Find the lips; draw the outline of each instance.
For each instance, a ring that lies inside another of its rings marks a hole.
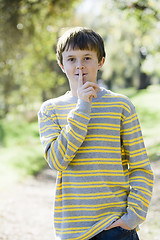
[[[87,75],[87,73],[83,73],[82,75],[83,77]],[[77,76],[79,76],[79,73],[76,73],[78,74],[74,74]]]

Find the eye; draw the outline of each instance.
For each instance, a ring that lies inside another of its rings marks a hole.
[[[85,57],[85,61],[86,59],[87,61],[91,59],[90,57]]]
[[[74,62],[75,58],[69,58],[68,61],[73,62]]]

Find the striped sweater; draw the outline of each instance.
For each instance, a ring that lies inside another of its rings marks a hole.
[[[50,166],[58,171],[56,189],[54,212],[54,222],[56,234],[60,239],[73,240],[89,239],[102,231],[113,222],[120,218],[131,228],[135,228],[145,220],[152,193],[153,175],[146,152],[137,115],[134,106],[128,98],[122,95],[116,94],[108,90],[101,88],[96,98],[90,103],[80,100],[68,93],[58,98],[49,100],[44,103],[39,112],[40,137],[44,148],[45,158]]]

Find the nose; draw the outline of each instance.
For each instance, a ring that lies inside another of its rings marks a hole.
[[[84,66],[78,66],[76,67],[79,71],[80,70],[84,69]]]
[[[77,64],[76,69],[81,70],[85,69],[84,68],[84,66],[82,62],[82,61],[78,61]]]

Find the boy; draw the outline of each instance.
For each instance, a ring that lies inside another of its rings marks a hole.
[[[54,221],[56,234],[60,239],[73,240],[90,239],[97,240],[101,239],[110,240],[137,240],[138,236],[136,232],[138,225],[144,221],[146,216],[152,193],[153,175],[146,152],[137,116],[133,105],[127,97],[112,92],[103,88],[99,88],[97,84],[97,72],[103,66],[105,59],[105,52],[102,38],[92,30],[79,27],[68,30],[59,40],[57,46],[57,56],[59,65],[68,78],[71,91],[58,98],[49,100],[44,103],[41,108],[39,114],[40,133],[41,141],[44,147],[45,157],[50,167],[58,171],[56,190],[54,213]]]

